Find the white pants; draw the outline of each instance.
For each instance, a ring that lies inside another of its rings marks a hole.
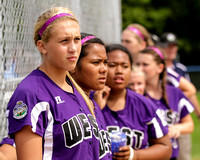
[[[185,134],[187,135],[181,135],[178,140],[179,142],[179,155],[177,159],[178,160],[191,160],[191,135],[189,134]]]

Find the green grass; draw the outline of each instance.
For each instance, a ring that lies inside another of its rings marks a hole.
[[[193,122],[194,120],[195,127],[194,131],[191,136],[192,136],[192,160],[200,160],[200,120],[198,119],[197,118],[195,114],[193,113],[192,112]],[[198,92],[197,97],[198,95],[199,103],[200,101],[200,92]]]

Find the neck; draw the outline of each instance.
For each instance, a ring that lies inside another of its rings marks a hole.
[[[72,92],[72,90],[71,86],[67,84],[66,79],[66,75],[67,71],[63,70],[59,70],[55,68],[50,67],[52,68],[50,68],[47,66],[43,64],[38,68],[42,71],[55,83],[62,89],[69,92]]]
[[[173,61],[169,60],[165,60],[166,67],[167,67],[171,68],[173,65]]]
[[[112,90],[112,88],[109,96],[107,102],[108,107],[113,111],[119,111],[124,109],[125,108],[126,100],[126,89],[118,90]]]
[[[155,81],[157,82],[153,81],[155,82],[151,81],[153,82],[149,83],[149,80],[146,86],[146,93],[150,96],[155,99],[160,99],[162,96],[162,90],[160,81]]]
[[[110,94],[108,99],[112,99],[112,100],[114,99],[118,99],[126,96],[126,88],[119,90],[115,90],[111,89]]]

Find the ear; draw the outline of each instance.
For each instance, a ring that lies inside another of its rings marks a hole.
[[[146,41],[141,41],[140,46],[140,50],[141,50],[145,49],[147,44]]]
[[[40,53],[46,54],[47,52],[46,46],[44,42],[42,40],[38,40],[37,43],[38,51],[39,49]]]
[[[162,63],[158,65],[158,72],[159,74],[163,72],[164,68],[165,67],[163,63]]]

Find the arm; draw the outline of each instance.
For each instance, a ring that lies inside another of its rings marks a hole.
[[[197,116],[200,122],[200,105],[198,99],[196,95],[192,95],[189,99],[194,106],[194,112]]]
[[[188,98],[194,95],[196,95],[196,89],[194,85],[189,81],[185,78],[181,76],[180,81],[179,87]]]
[[[32,132],[31,127],[32,126],[24,126],[21,130],[15,133],[15,139],[17,154],[17,158],[21,160],[42,160],[42,137]]]
[[[171,156],[172,150],[171,143],[169,138],[168,135],[165,135],[164,137],[157,139],[153,139],[149,140],[150,144],[150,147],[145,149],[138,150],[134,150],[134,158],[131,160],[156,160],[169,160]],[[116,160],[119,160],[124,159],[128,160],[128,159],[130,155],[130,150],[129,146],[125,146],[120,148],[120,152],[114,153],[115,157]]]
[[[169,137],[172,138],[177,138],[181,135],[179,134],[189,134],[193,132],[194,128],[194,126],[192,118],[190,114],[188,114],[183,118],[181,119],[180,123],[174,125],[169,127]]]
[[[200,120],[200,106],[196,93],[196,89],[194,85],[189,81],[186,78],[182,77],[180,79],[179,89],[180,88],[190,101],[194,106],[195,112],[195,113]]]
[[[16,149],[16,148],[9,144],[4,144],[0,146],[0,160],[17,160]]]

